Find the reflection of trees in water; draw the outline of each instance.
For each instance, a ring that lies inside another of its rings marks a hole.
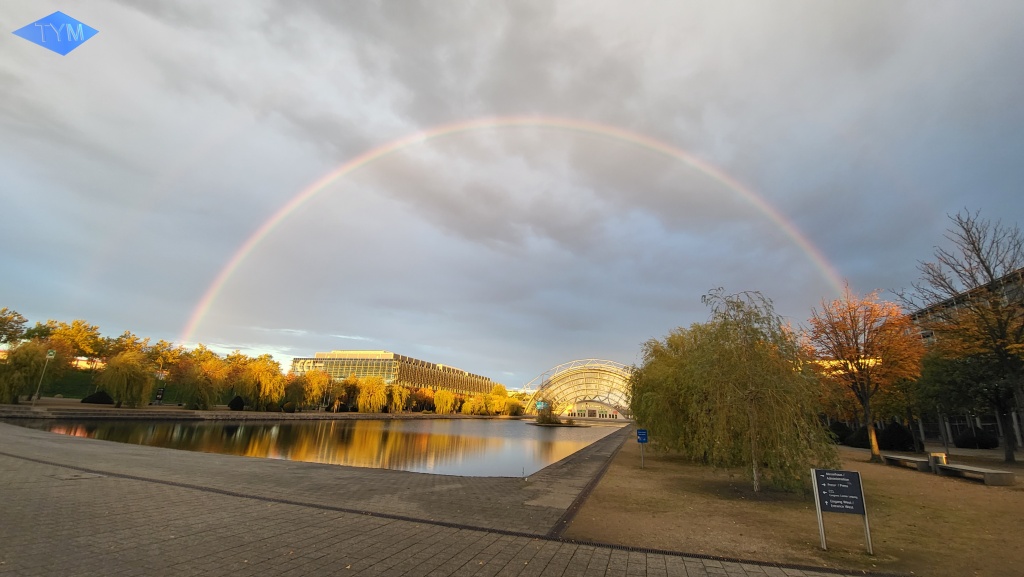
[[[563,439],[553,430],[543,430],[536,439],[529,435],[513,438],[502,436],[480,436],[478,430],[469,431],[461,425],[443,422],[401,423],[390,421],[359,420],[355,421],[324,421],[270,424],[208,423],[154,423],[122,422],[78,424],[54,423],[48,429],[52,432],[129,443],[198,451],[363,467],[426,471],[455,470],[460,463],[473,461],[487,454],[501,455],[511,445],[522,455],[532,455],[534,461],[549,465],[588,444],[592,439]]]
[[[429,470],[434,469],[436,464],[454,462],[472,455],[483,453],[494,439],[437,434],[424,431],[405,431],[393,429],[390,422],[372,421],[349,422],[351,433],[346,443],[333,443],[318,461],[343,465],[380,468]],[[310,460],[308,454],[303,452],[303,446],[295,446],[289,453],[289,458],[296,460]]]
[[[318,421],[314,423],[291,423],[268,425],[151,423],[144,425],[120,422],[85,425],[58,424],[51,427],[50,432],[121,442],[208,452],[364,467],[402,469],[433,470],[439,465],[456,462],[485,452],[489,446],[500,446],[504,442],[498,438],[467,437],[449,434],[433,434],[427,431],[403,431],[393,429],[388,421]]]

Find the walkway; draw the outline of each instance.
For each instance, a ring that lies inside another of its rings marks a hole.
[[[644,552],[615,547],[560,541],[556,536],[568,508],[611,456],[623,434],[617,433],[527,479],[461,478],[188,452],[62,436],[0,423],[0,576],[262,575],[527,576],[652,575],[811,576],[831,573],[719,561],[662,552]]]

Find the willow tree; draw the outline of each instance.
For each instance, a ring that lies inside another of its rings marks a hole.
[[[146,353],[150,363],[165,369],[167,384],[178,389],[180,398],[188,408],[202,410],[211,409],[228,385],[230,369],[226,362],[220,356],[201,345],[190,351],[169,347],[165,341],[160,341],[155,352],[151,350]]]
[[[924,348],[919,332],[914,328],[911,318],[895,303],[879,300],[877,291],[863,297],[853,294],[847,286],[842,298],[828,302],[822,302],[820,309],[812,309],[809,338],[818,356],[819,364],[827,380],[838,383],[851,391],[862,408],[863,425],[867,428],[872,461],[881,462],[875,427],[872,400],[878,392],[892,389],[900,383],[915,380],[920,374]]]
[[[386,382],[380,377],[367,377],[359,380],[359,389],[357,403],[359,412],[380,413],[387,403],[388,399],[388,392]]]
[[[434,393],[433,400],[436,413],[441,414],[449,414],[455,412],[456,398],[452,392],[445,390],[438,390]]]
[[[271,355],[264,354],[254,359],[251,359],[243,365],[242,384],[247,396],[257,410],[265,410],[283,397],[285,392],[285,379],[279,363],[275,361]]]
[[[315,369],[302,374],[305,378],[304,397],[304,404],[311,406],[323,404],[326,396],[333,383],[331,376],[325,371],[319,369]]]
[[[217,384],[213,382],[200,364],[189,359],[181,360],[173,365],[168,372],[167,383],[178,388],[180,392],[180,397],[185,404],[186,408],[197,410],[207,410],[214,404],[217,388]]]
[[[123,405],[132,408],[136,408],[148,402],[154,381],[154,368],[143,352],[130,350],[117,354],[109,360],[97,379],[99,386],[109,393],[119,407]]]
[[[360,381],[354,374],[350,374],[340,382],[340,391],[336,399],[342,399],[348,410],[354,410],[357,406],[358,399],[360,388]]]
[[[58,353],[57,358],[47,364],[48,343],[38,340],[28,340],[8,349],[5,362],[0,363],[0,403],[17,403],[19,395],[27,394],[30,398],[41,384],[48,384],[55,381],[68,363],[65,354]]]
[[[643,347],[643,364],[631,375],[631,409],[638,422],[648,428],[656,449],[677,451],[694,460],[717,466],[745,466],[749,471],[755,493],[763,484],[789,489],[801,486],[810,467],[834,465],[838,459],[827,431],[817,416],[819,405],[819,379],[810,366],[808,353],[792,330],[785,326],[768,299],[752,291],[729,296],[719,288],[701,299],[712,309],[708,322],[674,330],[662,341],[650,340]]]
[[[402,413],[406,408],[411,395],[411,391],[407,383],[399,382],[388,386],[387,390],[388,396],[388,409],[390,413]]]

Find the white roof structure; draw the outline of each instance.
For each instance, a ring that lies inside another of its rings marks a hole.
[[[628,381],[632,372],[631,368],[618,362],[596,359],[584,359],[573,361],[556,366],[533,380],[524,387],[524,392],[533,392],[526,411],[529,415],[536,412],[535,401],[542,398],[557,405],[571,406],[577,403],[590,401],[602,403],[613,408],[625,417],[629,415],[630,394]]]

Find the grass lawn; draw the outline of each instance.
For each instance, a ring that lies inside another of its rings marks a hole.
[[[782,563],[934,576],[1019,576],[1024,574],[1024,547],[1020,547],[1024,529],[1024,463],[1011,466],[996,460],[952,456],[949,461],[1017,472],[1018,484],[1012,487],[990,487],[974,481],[944,477],[905,468],[868,463],[868,451],[841,447],[842,469],[861,472],[875,556],[866,554],[862,516],[824,513],[829,551],[821,551],[813,495],[772,492],[753,493],[744,471],[697,466],[675,456],[645,454],[645,469],[640,469],[640,452],[636,440],[627,440],[606,474],[565,533],[566,538]]]

